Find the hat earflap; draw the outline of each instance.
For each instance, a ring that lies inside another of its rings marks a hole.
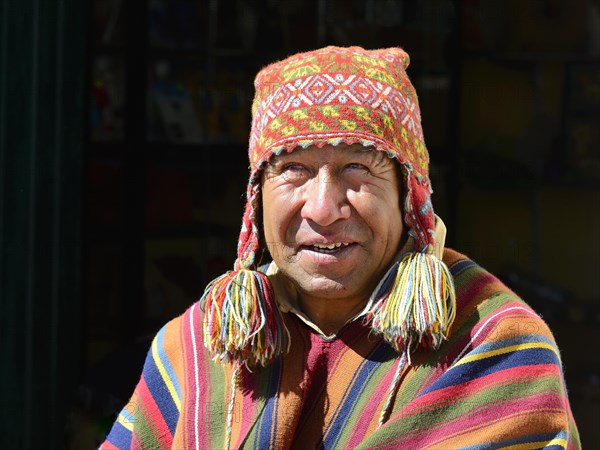
[[[203,328],[206,346],[215,361],[245,364],[249,367],[260,365],[265,366],[288,350],[290,338],[281,313],[275,301],[272,287],[268,278],[265,274],[253,269],[256,255],[260,249],[258,228],[256,224],[256,215],[259,191],[259,184],[251,182],[248,187],[248,194],[238,246],[238,256],[233,270],[213,280],[207,287],[201,299],[204,309]]]
[[[456,299],[453,278],[444,262],[434,254],[434,240],[435,217],[431,206],[429,185],[416,179],[405,166],[406,183],[407,189],[404,208],[405,224],[409,229],[409,235],[415,244],[415,250],[405,254],[388,273],[379,288],[378,299],[373,306],[369,315],[374,332],[381,335],[399,353],[406,353],[410,361],[410,353],[418,347],[425,349],[437,349],[447,337],[456,313]]]

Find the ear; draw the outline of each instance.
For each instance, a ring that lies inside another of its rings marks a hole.
[[[406,211],[405,204],[406,202],[405,195],[407,191],[406,186],[408,177],[407,172],[403,164],[394,159],[394,167],[396,172],[396,176],[399,194],[399,198],[402,223],[402,234],[401,236],[399,250],[405,248],[409,239],[408,227],[406,219]],[[414,249],[414,244],[412,244],[410,248]]]
[[[428,246],[433,246],[434,242],[435,224],[435,217],[431,201],[429,181],[423,177],[420,181],[414,176],[408,177],[409,195],[412,208],[411,215],[414,222],[413,228],[417,238],[417,250],[421,251],[425,250]]]

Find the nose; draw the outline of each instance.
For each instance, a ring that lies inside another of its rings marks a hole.
[[[303,219],[312,221],[321,226],[328,226],[341,219],[348,219],[351,214],[351,208],[346,195],[346,189],[343,182],[323,168],[317,175],[313,178],[305,185],[306,189],[304,197],[304,203],[301,211],[301,215]]]

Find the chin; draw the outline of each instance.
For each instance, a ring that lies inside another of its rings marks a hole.
[[[307,283],[298,283],[298,288],[301,293],[313,297],[317,297],[325,299],[339,299],[349,297],[354,297],[356,294],[343,283],[329,279],[320,279],[318,280],[313,280]]]

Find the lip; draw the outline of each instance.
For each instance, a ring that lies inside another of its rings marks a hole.
[[[312,245],[302,245],[299,249],[300,254],[308,258],[313,265],[321,266],[331,264],[338,264],[353,254],[358,247],[357,243],[353,242],[346,246],[337,247],[334,252],[328,252],[316,250]],[[339,241],[335,241],[330,243],[341,242]],[[325,244],[318,243],[322,245],[328,245]]]

